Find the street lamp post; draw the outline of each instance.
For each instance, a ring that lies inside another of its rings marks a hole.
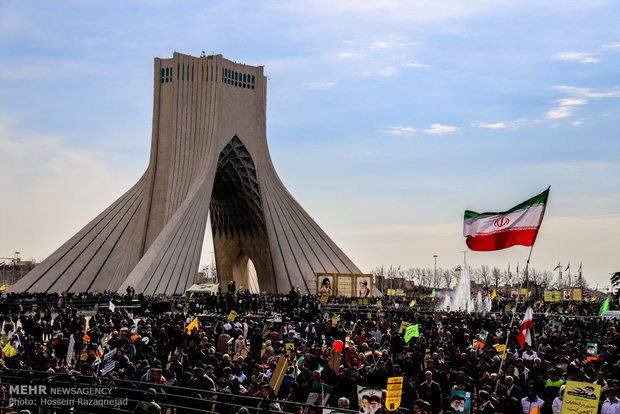
[[[435,289],[439,288],[438,287],[437,272],[437,259],[438,255],[433,255],[434,259],[434,271]]]

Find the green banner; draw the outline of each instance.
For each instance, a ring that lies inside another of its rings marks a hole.
[[[420,325],[416,324],[415,325],[411,325],[406,328],[405,335],[405,341],[408,343],[411,338],[414,337],[419,337],[419,326]]]

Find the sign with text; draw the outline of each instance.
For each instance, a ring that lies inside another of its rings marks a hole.
[[[390,377],[388,379],[385,405],[389,411],[396,411],[400,405],[401,401],[402,392],[403,384],[403,377]]]
[[[597,414],[601,390],[601,385],[584,382],[567,381],[561,410],[561,414]]]

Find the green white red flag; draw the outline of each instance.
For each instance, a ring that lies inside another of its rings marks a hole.
[[[466,243],[471,250],[480,251],[491,251],[504,249],[515,245],[532,246],[535,240],[543,218],[549,193],[549,188],[538,195],[504,212],[496,212],[478,213],[469,210],[465,210],[463,234],[466,239]]]

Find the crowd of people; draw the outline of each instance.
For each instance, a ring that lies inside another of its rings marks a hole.
[[[109,304],[89,313],[53,300],[32,310],[25,309],[22,302],[26,297],[4,297],[13,305],[0,311],[0,323],[4,340],[1,364],[0,404],[6,409],[11,396],[5,385],[24,381],[23,372],[44,372],[48,381],[59,381],[65,376],[79,382],[115,388],[115,396],[136,396],[126,409],[142,413],[173,411],[182,414],[197,411],[222,413],[263,412],[327,413],[332,412],[443,414],[494,414],[529,414],[537,406],[542,414],[560,414],[565,383],[570,380],[601,385],[601,414],[620,414],[620,333],[618,320],[597,318],[600,303],[586,302],[551,305],[533,301],[534,319],[530,342],[522,347],[518,339],[525,302],[518,306],[515,318],[505,305],[515,306],[514,301],[494,299],[492,312],[482,313],[436,310],[437,298],[386,297],[365,299],[332,297],[324,304],[320,296],[300,294],[297,290],[278,295],[255,295],[245,291],[230,290],[225,293],[202,296],[193,299],[145,297],[130,291],[123,297],[106,292],[103,296]],[[390,377],[403,377],[401,398],[398,406],[386,406],[386,391]],[[407,337],[406,325],[417,325],[418,336]],[[314,397],[318,384],[322,392]]]

